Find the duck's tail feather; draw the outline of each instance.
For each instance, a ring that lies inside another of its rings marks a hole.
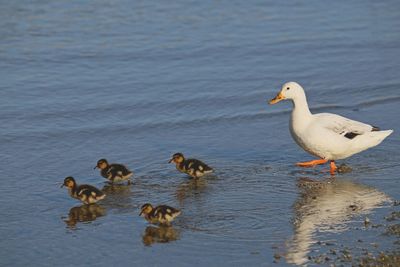
[[[392,131],[394,130],[385,130],[383,131],[373,131],[365,133],[353,139],[354,141],[354,146],[360,148],[359,152],[378,145],[387,137],[394,132]]]

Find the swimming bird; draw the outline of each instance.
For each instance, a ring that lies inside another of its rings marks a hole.
[[[143,216],[147,221],[153,224],[170,225],[173,220],[179,215],[181,214],[181,211],[172,207],[165,205],[161,205],[154,208],[151,204],[147,203],[143,205],[142,204],[141,211],[139,215],[139,216]]]
[[[381,131],[378,127],[349,119],[336,114],[326,113],[312,114],[309,109],[304,89],[297,82],[288,82],[283,85],[277,96],[269,101],[269,104],[275,104],[283,100],[291,100],[293,104],[289,127],[291,135],[297,144],[309,153],[319,158],[311,161],[297,163],[298,166],[305,167],[310,167],[321,164],[324,164],[330,161],[330,173],[333,175],[337,169],[335,164],[335,160],[344,159],[370,148],[378,145],[388,136],[394,131],[392,130],[385,130]]]
[[[93,169],[99,168],[100,170],[101,176],[109,180],[111,183],[124,181],[128,181],[128,185],[129,184],[131,183],[130,179],[133,175],[133,172],[128,169],[124,165],[115,163],[111,164],[110,165],[106,159],[101,159],[97,161],[97,165]]]
[[[104,199],[106,195],[94,186],[84,184],[82,185],[77,185],[74,178],[70,176],[64,179],[64,183],[60,186],[63,187],[67,187],[69,191],[69,193],[71,197],[79,200],[86,204],[90,204],[98,202],[100,200]]]
[[[185,159],[184,155],[181,153],[175,153],[169,161],[169,163],[174,162],[176,165],[176,169],[181,172],[189,175],[194,178],[197,178],[213,172],[213,169],[206,164],[199,160],[195,159]]]

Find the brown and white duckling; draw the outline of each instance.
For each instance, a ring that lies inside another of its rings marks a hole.
[[[151,204],[147,203],[141,207],[141,211],[139,215],[139,216],[143,216],[147,221],[153,224],[170,225],[173,220],[179,215],[181,214],[181,211],[172,207],[165,205],[160,205],[154,208]]]
[[[133,172],[128,169],[124,165],[115,163],[111,164],[110,165],[106,159],[101,159],[97,161],[97,165],[93,169],[99,168],[101,171],[101,176],[107,179],[112,183],[115,182],[128,181],[128,185],[129,184],[131,183],[130,179],[133,175]]]
[[[98,202],[100,200],[104,199],[106,195],[94,186],[83,184],[84,185],[79,185],[75,182],[74,178],[69,176],[64,179],[64,183],[60,186],[62,187],[66,186],[68,188],[70,196],[81,201],[86,204],[90,204]]]
[[[203,162],[199,160],[195,159],[185,159],[184,155],[181,153],[175,153],[169,161],[169,163],[174,162],[176,165],[176,169],[181,172],[185,173],[194,178],[197,178],[213,172],[213,169]]]

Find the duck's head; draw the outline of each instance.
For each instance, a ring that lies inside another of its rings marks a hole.
[[[63,184],[60,186],[62,187],[73,188],[76,184],[76,183],[73,177],[69,176],[70,177],[66,177],[64,180]]]
[[[98,168],[102,170],[108,167],[109,164],[108,163],[106,159],[101,159],[99,160],[98,160],[97,164],[94,168],[94,169]]]
[[[140,216],[149,214],[153,209],[153,206],[149,203],[145,203],[147,204],[142,205],[140,214],[138,215]]]
[[[184,160],[185,159],[183,154],[181,153],[175,153],[169,161],[169,163],[173,162],[177,164],[182,163]]]
[[[294,82],[288,82],[283,85],[280,91],[275,98],[271,99],[268,104],[275,104],[281,101],[286,99],[293,100],[299,97],[304,95],[304,91],[303,89],[298,83]]]

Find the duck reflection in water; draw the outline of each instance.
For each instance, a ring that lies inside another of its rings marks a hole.
[[[185,199],[189,197],[198,197],[202,192],[206,191],[208,184],[206,179],[202,178],[198,178],[196,179],[192,179],[182,182],[178,187],[176,191],[176,196],[180,204],[182,205]]]
[[[128,185],[122,184],[111,184],[107,183],[107,185],[106,183],[102,189],[102,192],[106,193],[108,195],[113,195],[125,197],[130,197],[131,193],[131,187],[132,183]]]
[[[128,185],[122,184],[112,184],[106,183],[102,189],[102,190],[106,195],[107,193],[107,199],[108,200],[103,203],[105,207],[113,209],[117,209],[120,213],[126,213],[131,212],[132,208],[133,208],[131,203],[132,193],[131,189],[132,183]]]
[[[337,180],[315,181],[309,178],[300,178],[298,184],[299,188],[303,191],[298,199],[294,204],[294,211],[295,215],[294,222],[294,236],[288,243],[288,251],[286,257],[288,263],[300,265],[305,264],[308,260],[308,253],[310,252],[312,245],[318,242],[317,232],[324,232],[337,233],[346,231],[348,227],[347,223],[355,216],[365,215],[384,203],[390,201],[389,197],[383,193],[371,187],[342,180]]]
[[[145,230],[142,239],[144,245],[149,246],[150,246],[155,243],[167,243],[169,242],[178,240],[180,237],[180,233],[171,226],[161,226],[157,227],[153,226],[147,226]]]
[[[77,223],[81,223],[90,222],[95,220],[99,217],[106,215],[106,209],[98,204],[87,204],[79,206],[78,206],[71,208],[68,215],[68,219],[63,220],[67,225],[67,227],[73,229],[75,228]]]

